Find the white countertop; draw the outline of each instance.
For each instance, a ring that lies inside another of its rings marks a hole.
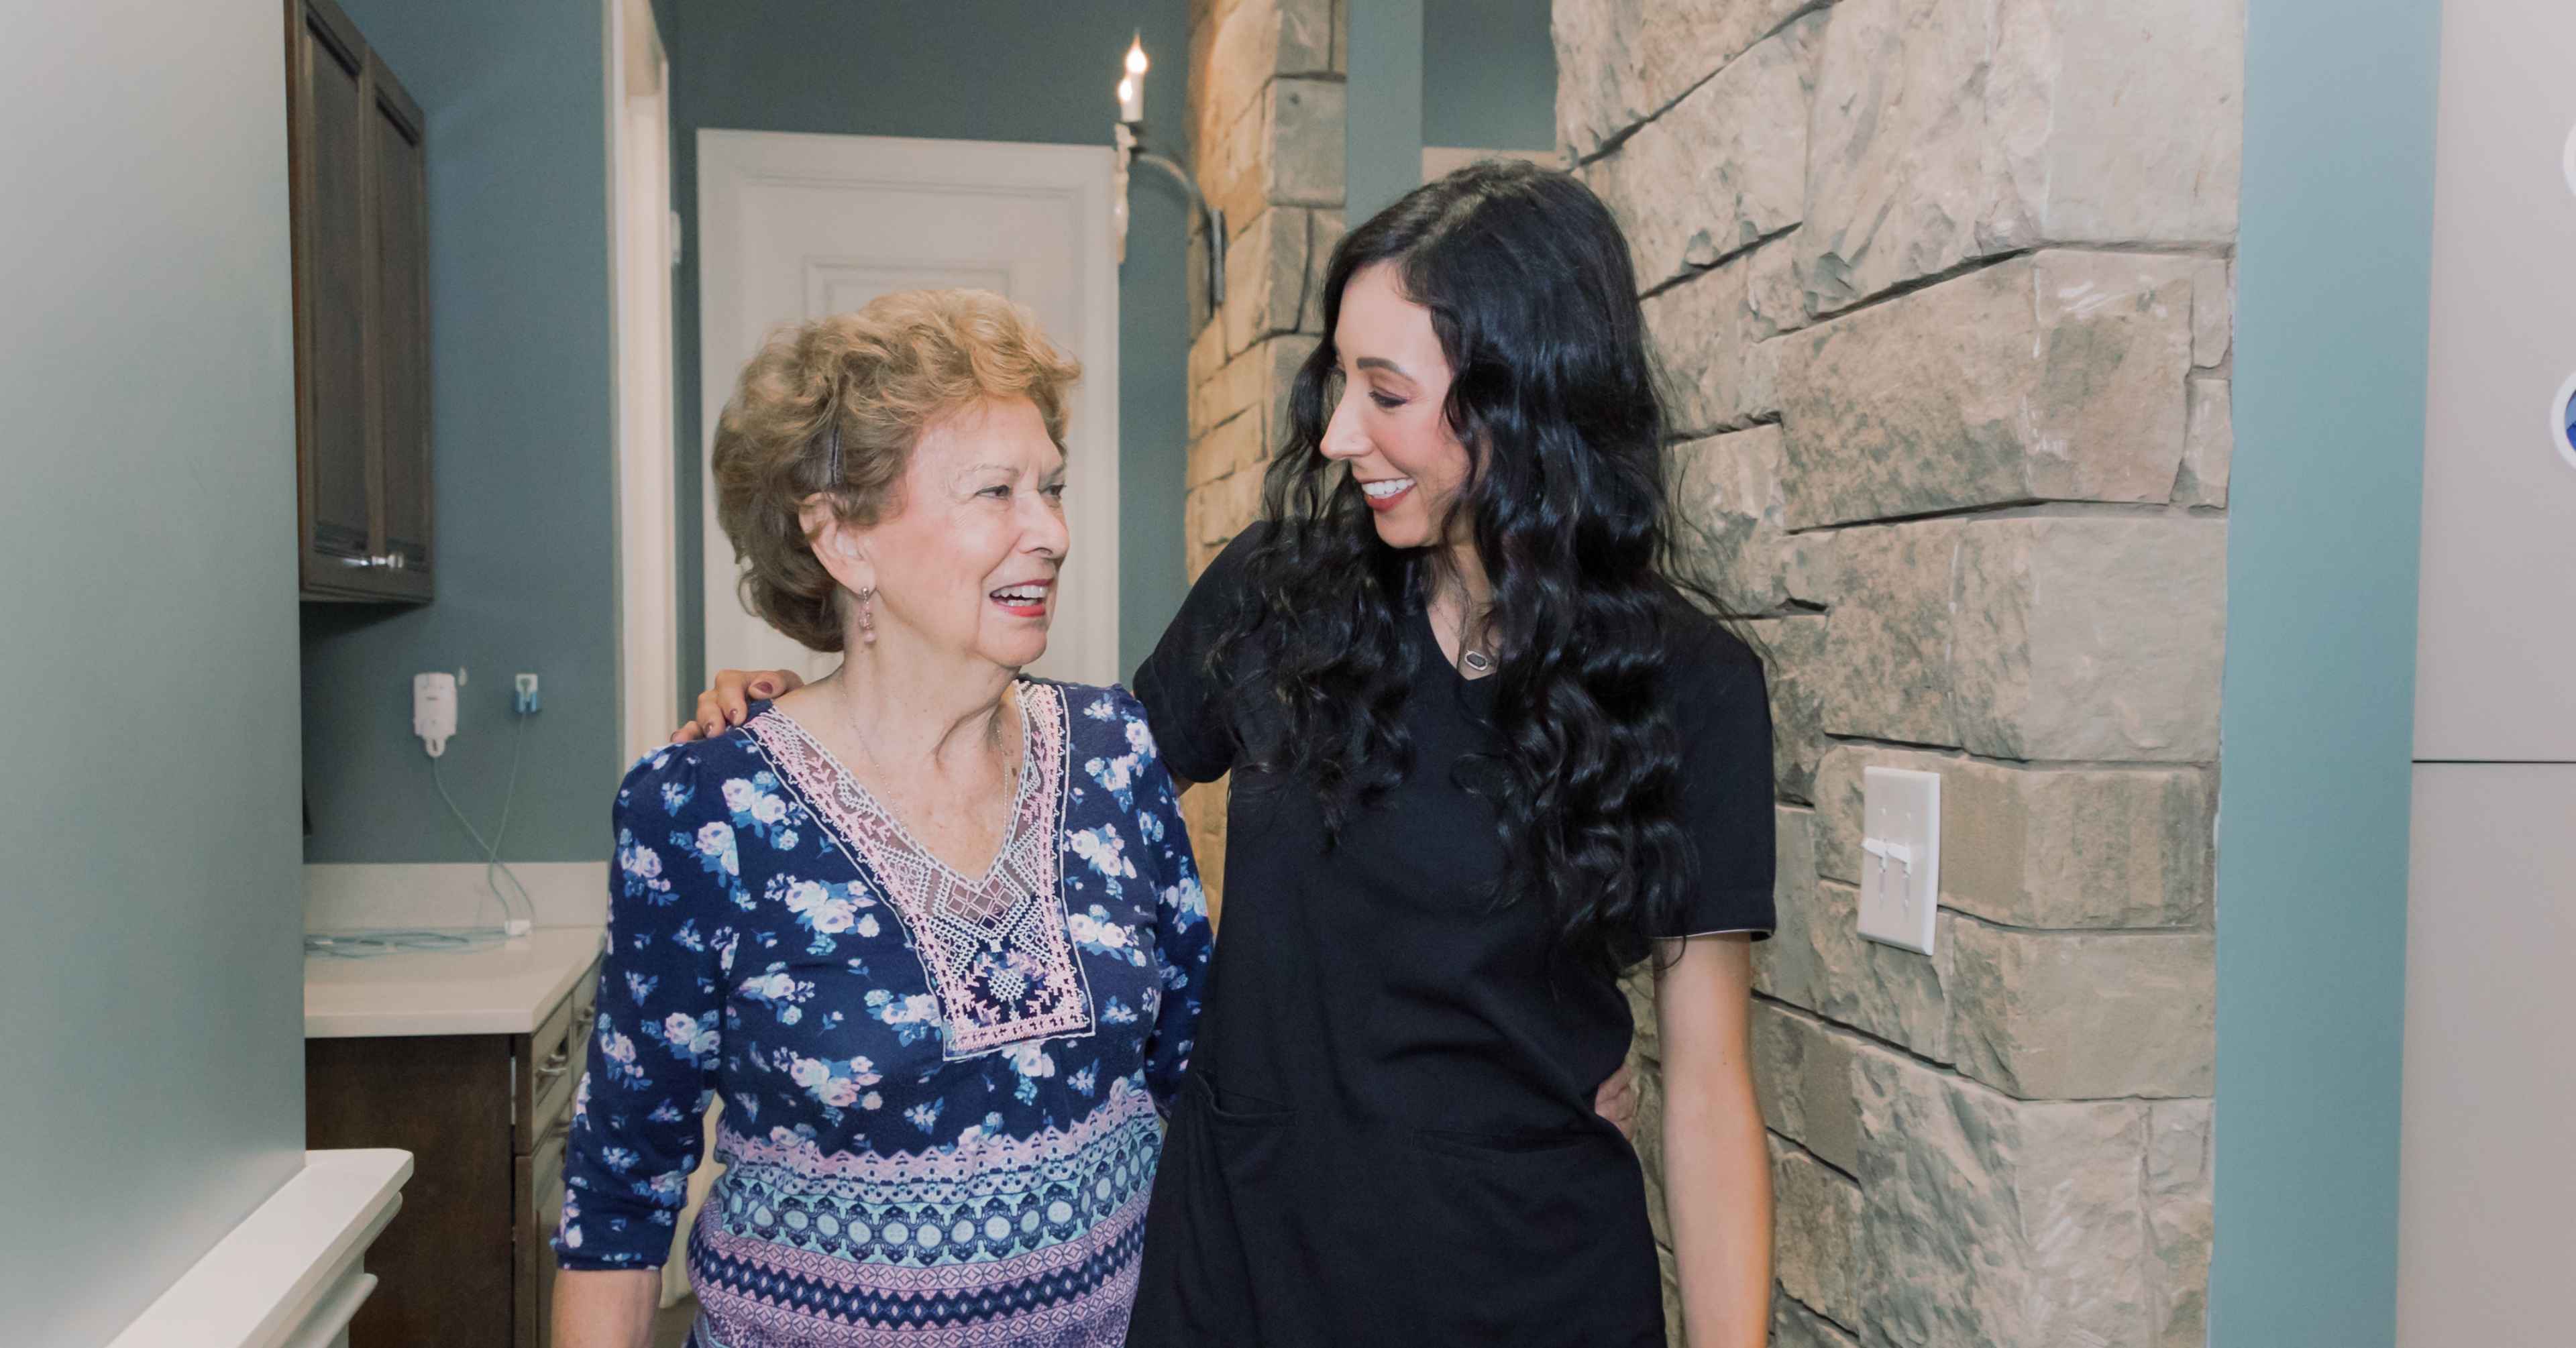
[[[365,1250],[400,1206],[399,1189],[413,1171],[411,1154],[397,1150],[308,1151],[304,1168],[218,1242],[112,1342],[112,1348],[272,1348],[276,1345],[330,1342],[377,1282],[361,1268]]]
[[[602,929],[596,926],[540,927],[526,936],[468,950],[407,952],[360,959],[308,954],[305,961],[305,1034],[310,1038],[529,1033],[567,995],[601,949]]]

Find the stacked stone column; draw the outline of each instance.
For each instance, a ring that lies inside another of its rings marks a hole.
[[[2243,0],[1556,0],[1561,148],[1627,227],[1676,414],[1671,460],[1693,570],[1765,649],[1776,719],[1781,931],[1757,951],[1755,1039],[1779,1205],[1774,1338],[1783,1346],[2176,1348],[2204,1343],[2213,1044],[2213,830],[2229,452],[2230,304],[2242,71]],[[1864,768],[1884,764],[1943,775],[1943,903],[1932,957],[1864,941],[1856,933]],[[1632,985],[1652,1124],[1659,1054],[1648,982]],[[1640,1149],[1659,1184],[1662,1147],[1650,1130]]]
[[[1193,581],[1225,544],[1258,516],[1264,467],[1283,437],[1287,387],[1321,334],[1320,276],[1343,231],[1346,36],[1343,0],[1192,0],[1189,101],[1195,174],[1211,202],[1225,215],[1228,240],[1225,305],[1211,308],[1203,290],[1205,234],[1193,228],[1192,317],[1197,327],[1189,358],[1190,427],[1184,534],[1189,574]],[[1213,905],[1221,903],[1227,796],[1222,782],[1193,791],[1182,804]]]

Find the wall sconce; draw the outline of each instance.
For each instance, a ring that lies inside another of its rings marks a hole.
[[[1226,246],[1225,214],[1211,205],[1184,167],[1175,160],[1145,146],[1140,138],[1144,125],[1144,76],[1150,65],[1138,35],[1124,58],[1124,72],[1117,88],[1120,115],[1114,127],[1115,161],[1112,208],[1119,262],[1125,261],[1129,214],[1128,195],[1131,163],[1140,162],[1160,169],[1180,184],[1203,215],[1207,234],[1207,291],[1212,309],[1225,303],[1224,273]]]

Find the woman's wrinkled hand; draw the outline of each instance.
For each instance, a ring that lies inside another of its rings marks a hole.
[[[699,694],[693,718],[673,732],[672,743],[683,743],[716,736],[746,719],[750,700],[775,698],[805,685],[799,675],[787,670],[746,671],[729,669],[718,672],[711,687]]]

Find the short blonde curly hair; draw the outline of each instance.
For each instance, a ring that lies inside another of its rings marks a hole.
[[[841,651],[845,641],[838,586],[812,552],[800,515],[806,500],[823,493],[844,522],[866,527],[901,506],[894,498],[912,451],[927,427],[940,417],[987,400],[1025,397],[1035,405],[1058,448],[1063,449],[1067,396],[1080,375],[1079,363],[1047,341],[1028,309],[988,290],[924,290],[887,294],[859,310],[781,329],[745,367],[718,424],[712,455],[718,519],[741,565],[740,590],[745,606],[790,638],[818,651]],[[838,429],[836,477],[829,435]]]

